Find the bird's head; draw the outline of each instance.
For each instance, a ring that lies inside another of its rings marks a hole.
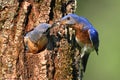
[[[67,25],[70,25],[78,23],[77,19],[80,17],[74,14],[69,14],[65,16],[60,20],[61,25],[62,24],[65,25],[69,24]]]
[[[79,24],[83,24],[85,28],[88,28],[93,27],[91,23],[89,22],[87,18],[80,16],[79,16],[75,14],[69,14],[67,15],[62,18],[61,17],[60,24],[65,25],[70,25]]]
[[[85,25],[85,18],[83,17],[81,17],[75,14],[69,14],[65,16],[60,20],[60,24],[65,25],[74,25],[72,26],[68,26],[76,30],[79,29],[81,30],[81,28],[82,30]]]

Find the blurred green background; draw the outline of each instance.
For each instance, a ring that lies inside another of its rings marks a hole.
[[[87,67],[83,80],[120,80],[120,0],[76,0],[78,1],[77,5],[77,9],[76,13],[81,16],[84,16],[90,20],[90,21],[95,27],[98,30],[100,39],[99,55],[97,56],[94,51],[90,56],[87,66]]]

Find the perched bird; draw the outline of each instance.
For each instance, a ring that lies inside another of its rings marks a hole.
[[[89,57],[90,52],[94,50],[95,50],[98,55],[99,40],[99,36],[97,31],[93,26],[86,18],[79,16],[75,14],[69,14],[65,16],[60,20],[60,23],[64,25],[68,24],[69,26],[71,23],[71,27],[74,31],[75,29],[75,39],[77,43],[81,48],[81,55],[82,63],[84,70],[83,68],[84,72],[85,72],[87,61]]]
[[[44,49],[48,42],[48,37],[47,37],[49,33],[49,30],[47,29],[51,28],[51,25],[46,23],[42,23],[40,24],[31,31],[26,34],[24,38],[24,41],[27,52],[36,53],[39,51],[40,51]]]

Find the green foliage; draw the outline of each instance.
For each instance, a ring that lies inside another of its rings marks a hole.
[[[120,55],[120,36],[119,37],[120,31],[119,32],[120,28],[120,12],[119,7],[120,9],[120,1],[118,0],[114,1],[116,0],[76,0],[78,1],[77,6],[77,12],[75,12],[79,15],[87,17],[95,27],[98,31],[99,32],[100,40],[99,55],[97,56],[94,51],[90,56],[87,67],[85,75],[83,80],[119,80],[120,78],[119,74],[120,74]]]

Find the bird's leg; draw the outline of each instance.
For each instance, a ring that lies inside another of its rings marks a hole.
[[[76,52],[75,55],[74,60],[75,58],[75,64],[74,62],[76,74],[77,76],[77,80],[82,80],[83,76],[83,69],[81,57],[81,48],[77,43],[75,39],[75,34],[73,32],[72,36],[71,43]]]
[[[79,55],[77,59],[78,67],[78,75],[77,79],[80,80],[82,80],[83,76],[83,69],[81,56]]]
[[[87,51],[87,49],[85,45],[81,50],[81,57],[82,59],[85,54],[85,51]]]
[[[82,80],[84,72],[84,68],[82,63],[82,59],[85,54],[85,51],[88,49],[85,47],[84,46],[81,50],[81,52],[78,56],[76,60],[78,61],[76,61],[78,65],[77,64],[78,68],[78,80]]]
[[[83,69],[82,62],[81,53],[80,55],[81,51],[77,49],[76,51],[75,60],[75,65],[77,72],[77,80],[82,80],[83,76]]]
[[[84,50],[83,52],[82,50],[81,57],[82,59],[85,54]]]

